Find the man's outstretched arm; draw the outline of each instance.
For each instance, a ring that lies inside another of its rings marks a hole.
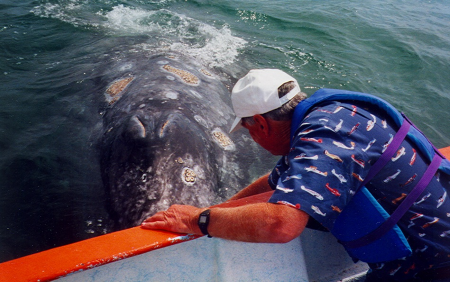
[[[263,202],[235,207],[224,208],[216,207],[211,208],[210,219],[208,231],[211,236],[225,239],[248,242],[285,243],[295,238],[301,234],[305,227],[309,217],[305,212],[288,206]],[[197,234],[202,235],[197,223],[200,214],[206,208],[197,208],[192,206],[182,205],[174,205],[167,210],[158,213],[144,221],[141,226],[146,229],[158,229],[182,233]]]

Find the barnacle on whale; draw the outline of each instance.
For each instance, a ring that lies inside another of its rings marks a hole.
[[[214,138],[215,142],[219,144],[220,146],[226,150],[234,150],[235,148],[234,142],[228,137],[228,135],[223,132],[220,128],[217,128],[212,131],[212,135]]]
[[[199,81],[198,77],[193,74],[189,72],[184,70],[178,69],[169,65],[165,65],[164,64],[163,69],[176,75],[182,79],[185,83],[193,85],[197,85],[199,82]]]
[[[233,143],[229,137],[224,134],[224,133],[219,131],[215,131],[214,133],[213,131],[213,135],[217,141],[222,145],[220,146],[226,147],[230,145],[233,145]]]
[[[195,183],[197,175],[196,175],[195,171],[187,167],[183,169],[182,174],[182,179],[185,184],[192,185]]]
[[[204,69],[200,69],[200,73],[201,72],[205,75],[209,77],[212,77],[212,74],[206,70]]]
[[[110,96],[108,97],[107,98],[107,99],[110,105],[115,103],[120,97],[121,92],[133,81],[134,77],[127,77],[129,78],[124,78],[116,81],[111,84],[106,91],[106,94]]]

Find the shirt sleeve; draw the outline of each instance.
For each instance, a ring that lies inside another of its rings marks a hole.
[[[296,132],[289,154],[280,160],[271,175],[270,180],[275,187],[275,191],[269,202],[288,205],[303,210],[329,230],[333,227],[335,220],[360,186],[371,165],[380,155],[383,149],[389,141],[389,137],[393,132],[380,117],[351,104],[334,102],[321,107],[316,108],[304,119]]]

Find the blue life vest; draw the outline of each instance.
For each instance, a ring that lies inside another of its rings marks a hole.
[[[372,95],[358,92],[332,89],[320,89],[310,97],[300,102],[295,109],[291,127],[291,143],[299,126],[309,111],[319,104],[327,101],[356,102],[366,102],[385,111],[393,120],[399,128],[388,148],[372,166],[363,182],[352,199],[343,210],[336,220],[331,232],[344,247],[352,258],[371,263],[385,262],[390,261],[411,255],[412,251],[403,233],[396,224],[425,189],[438,169],[445,173],[450,174],[450,163],[408,119],[390,104],[382,99]],[[406,136],[412,141],[428,160],[430,164],[426,171],[413,189],[394,212],[390,216],[372,195],[365,186],[389,161],[396,151]]]

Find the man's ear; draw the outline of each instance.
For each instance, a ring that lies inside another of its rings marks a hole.
[[[269,132],[269,125],[267,119],[262,116],[263,115],[258,114],[256,115],[254,115],[253,118],[257,126],[258,130],[259,130],[265,135],[263,136],[268,136]]]

